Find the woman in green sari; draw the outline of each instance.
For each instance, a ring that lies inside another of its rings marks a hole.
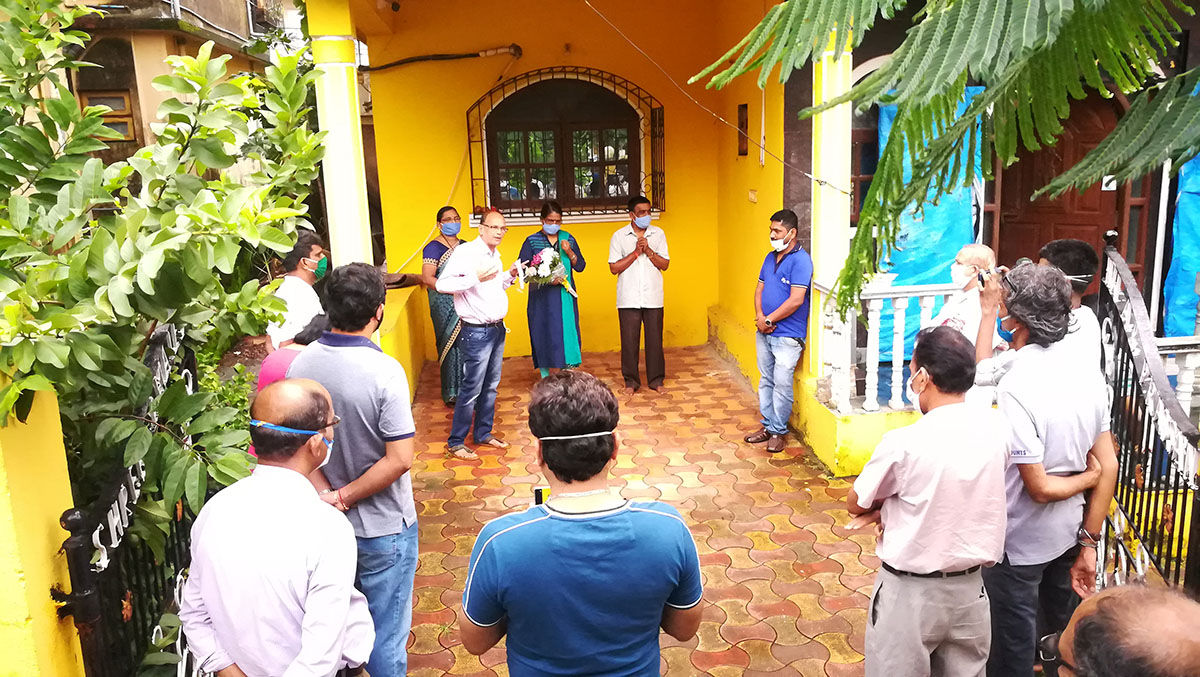
[[[437,277],[442,273],[454,249],[462,242],[457,236],[461,228],[461,217],[453,207],[445,206],[437,212],[438,236],[424,247],[421,281],[427,288],[432,322],[435,330],[440,370],[442,399],[447,406],[454,406],[463,372],[461,354],[456,344],[461,322],[454,309],[453,295],[438,293],[435,288]]]

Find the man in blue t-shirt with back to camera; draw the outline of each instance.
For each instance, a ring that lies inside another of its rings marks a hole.
[[[464,647],[473,654],[482,655],[507,634],[507,659],[510,675],[660,675],[659,627],[682,642],[695,636],[701,619],[702,582],[696,547],[687,526],[674,508],[656,501],[627,501],[608,488],[609,470],[615,463],[621,437],[615,430],[619,417],[617,399],[606,385],[591,374],[564,370],[537,383],[533,388],[528,420],[531,432],[538,439],[536,459],[552,491],[547,503],[498,518],[485,525],[474,545],[462,604],[461,634]]]
[[[786,449],[789,418],[792,410],[794,372],[806,342],[810,301],[808,293],[813,271],[812,258],[798,243],[798,217],[793,211],[784,209],[772,215],[769,229],[772,252],[767,255],[761,268],[754,296],[757,359],[760,375],[758,392],[762,428],[744,437],[746,442],[755,444],[767,442],[767,452],[778,453]]]

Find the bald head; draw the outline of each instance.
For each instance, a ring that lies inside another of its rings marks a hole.
[[[1094,677],[1123,677],[1129,675],[1144,677],[1188,677],[1200,674],[1200,639],[1195,636],[1195,628],[1200,626],[1200,604],[1171,589],[1131,585],[1110,588],[1082,602],[1062,636],[1060,647],[1063,659],[1076,667],[1079,673]]]
[[[288,428],[313,432],[312,434],[290,433],[257,426],[251,426],[251,436],[256,452],[263,461],[286,461],[310,441],[312,436],[327,427],[333,417],[332,404],[329,393],[317,382],[307,379],[284,379],[266,386],[257,396],[251,406],[250,413],[252,419]]]

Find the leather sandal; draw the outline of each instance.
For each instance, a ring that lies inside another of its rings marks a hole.
[[[460,460],[478,460],[479,456],[464,445],[456,445],[452,447],[447,445],[446,450],[449,455]]]
[[[745,442],[753,444],[759,444],[768,441],[771,435],[765,428],[762,428],[757,431],[749,434],[744,437]]]
[[[510,444],[494,436],[492,436],[482,442],[481,444],[500,449],[506,449],[510,447]]]
[[[767,445],[767,451],[771,453],[779,453],[785,450],[787,443],[787,439],[785,435],[771,433]]]

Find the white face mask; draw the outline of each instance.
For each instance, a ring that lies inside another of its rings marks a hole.
[[[781,252],[785,250],[790,243],[786,235],[785,238],[781,240],[777,240],[773,238],[770,239],[770,243],[773,250],[777,252]]]
[[[950,266],[950,272],[953,284],[960,289],[963,289],[974,279],[976,266],[964,264],[955,263]]]
[[[324,467],[328,464],[330,460],[332,455],[333,441],[323,437],[322,438],[327,448],[327,454],[321,462],[318,467],[319,470]]]
[[[914,391],[912,387],[912,383],[916,376],[926,369],[922,366],[918,371],[909,378],[906,383],[906,394],[909,400],[917,410],[919,413],[924,414],[924,410],[921,405],[919,394]]]

